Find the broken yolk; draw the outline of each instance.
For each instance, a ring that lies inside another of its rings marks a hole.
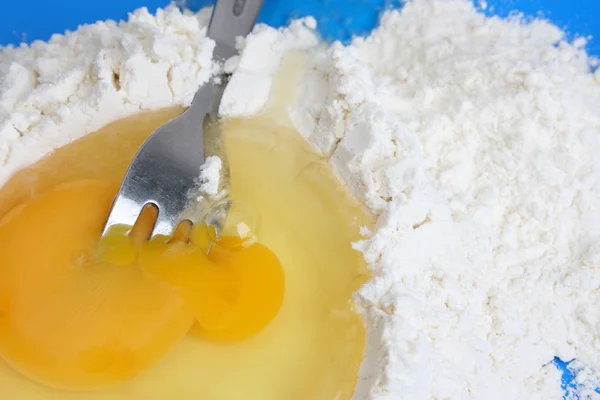
[[[116,186],[94,181],[81,181],[57,187],[10,211],[0,221],[0,355],[16,369],[38,382],[58,388],[82,390],[106,386],[134,377],[159,360],[190,331],[206,340],[228,341],[245,339],[258,333],[274,318],[282,304],[284,291],[283,271],[277,257],[266,247],[257,243],[246,248],[224,249],[215,245],[207,257],[207,243],[195,231],[191,243],[176,241],[172,243],[160,237],[137,247],[128,235],[129,227],[117,227],[99,241],[100,232],[116,191]]]
[[[155,362],[186,334],[193,322],[193,317],[187,305],[173,289],[163,283],[146,278],[139,269],[114,266],[96,258],[94,251],[102,226],[115,192],[115,186],[88,181],[60,186],[9,212],[0,222],[0,273],[3,282],[2,289],[6,304],[4,314],[0,319],[0,351],[3,357],[18,370],[40,382],[55,387],[75,389],[86,389],[99,387],[132,377]]]
[[[284,294],[284,277],[282,268],[276,256],[266,247],[256,242],[247,248],[227,249],[216,246],[211,250],[207,259],[203,250],[180,243],[166,244],[164,240],[158,239],[143,247],[140,258],[140,264],[145,272],[161,281],[168,282],[179,288],[181,295],[191,307],[197,322],[191,332],[203,338],[218,341],[233,341],[248,338],[258,333],[275,317],[281,306]],[[226,242],[232,242],[233,238],[225,238]],[[181,250],[182,246],[188,249]]]

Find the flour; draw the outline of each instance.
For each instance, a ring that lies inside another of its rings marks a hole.
[[[273,78],[281,63],[283,55],[287,52],[307,50],[317,45],[319,41],[314,31],[317,22],[311,17],[302,19],[293,21],[287,29],[275,29],[266,25],[258,25],[248,37],[238,40],[237,48],[241,52],[240,56],[232,57],[225,65],[225,72],[235,72],[229,81],[220,104],[219,113],[224,116],[233,117],[247,116],[259,113],[267,102],[271,89]]]
[[[575,357],[586,368],[600,367],[600,312],[598,308],[600,282],[599,221],[600,175],[597,155],[600,150],[600,85],[588,68],[592,62],[582,49],[585,39],[566,44],[559,29],[541,20],[526,24],[481,16],[467,1],[422,0],[407,4],[402,11],[386,12],[380,26],[369,38],[358,38],[348,47],[336,45],[313,56],[292,115],[300,132],[328,158],[340,178],[379,215],[377,231],[356,246],[370,263],[375,277],[356,294],[369,326],[369,344],[355,398],[388,399],[408,398],[561,399],[560,375],[550,363],[555,355],[567,361]],[[591,396],[593,375],[578,375],[580,396]]]
[[[204,196],[213,197],[217,196],[219,191],[220,175],[222,164],[221,159],[217,156],[208,156],[200,170],[199,181],[200,179],[199,192]],[[201,198],[197,199],[201,201]]]
[[[36,161],[52,150],[68,143],[114,120],[143,111],[190,103],[198,86],[208,80],[213,72],[212,53],[214,42],[206,37],[206,30],[211,10],[204,10],[197,15],[182,12],[171,6],[153,16],[145,9],[139,9],[131,15],[128,22],[117,23],[110,21],[80,27],[76,32],[53,36],[48,43],[34,42],[30,47],[4,48],[0,53],[0,166],[0,183],[4,182],[15,171]]]
[[[329,160],[337,175],[379,218],[373,233],[363,228],[364,240],[354,245],[370,264],[374,277],[355,294],[368,328],[368,343],[354,400],[439,399],[561,399],[560,373],[551,362],[554,356],[572,362],[577,387],[569,389],[569,397],[594,398],[600,370],[600,208],[600,70],[589,72],[594,62],[585,54],[585,38],[566,43],[562,30],[539,19],[525,25],[519,21],[483,17],[467,0],[415,0],[400,11],[386,11],[379,27],[367,38],[356,38],[351,45],[319,46],[312,18],[297,21],[284,30],[260,25],[247,39],[239,41],[240,56],[227,61],[225,69],[233,74],[219,111],[227,117],[259,113],[266,103],[274,75],[287,51],[308,51],[310,59],[289,114],[300,134]],[[16,170],[33,162],[54,149],[115,119],[144,110],[190,103],[197,85],[207,81],[217,67],[210,61],[214,43],[205,36],[209,10],[193,15],[171,7],[152,16],[144,9],[134,12],[127,23],[99,23],[30,47],[2,49],[0,59],[0,184]]]

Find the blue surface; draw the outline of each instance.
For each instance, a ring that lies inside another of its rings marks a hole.
[[[0,45],[17,44],[23,41],[28,42],[39,39],[46,40],[54,33],[77,29],[78,25],[106,19],[126,19],[127,13],[139,7],[146,6],[152,11],[168,4],[169,0],[102,0],[98,1],[66,0],[30,0],[23,3],[16,0],[0,0]],[[398,3],[398,0],[267,0],[259,20],[274,25],[282,25],[292,17],[316,15],[323,38],[346,40],[354,34],[362,34],[369,31],[376,23],[379,13],[386,7]],[[490,6],[485,13],[505,16],[514,10],[520,10],[528,16],[544,16],[568,31],[572,35],[591,35],[596,38],[587,46],[590,53],[600,56],[600,0],[487,0]],[[187,0],[186,3],[193,8],[198,8],[211,2],[206,0]]]
[[[169,0],[102,0],[93,2],[77,0],[30,0],[24,3],[13,0],[0,0],[0,45],[28,43],[38,39],[47,41],[53,33],[76,29],[78,25],[106,19],[125,19],[128,12],[143,6],[153,11],[168,4]],[[347,40],[353,35],[366,33],[376,24],[379,14],[386,8],[399,2],[387,0],[265,0],[265,5],[260,16],[260,21],[277,26],[285,24],[290,18],[311,15],[315,16],[319,23],[319,28],[324,38],[330,40],[334,39]],[[487,14],[505,16],[517,9],[529,17],[542,16],[549,19],[559,26],[566,29],[571,37],[590,35],[594,37],[587,47],[591,54],[600,56],[600,0],[488,0]],[[576,387],[571,373],[568,368],[568,363],[555,358],[552,363],[563,372],[562,381],[564,392],[571,391]],[[185,3],[192,9],[197,9],[212,2],[205,0],[189,0]]]

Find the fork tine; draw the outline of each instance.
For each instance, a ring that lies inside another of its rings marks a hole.
[[[175,214],[169,212],[168,207],[162,207],[158,206],[158,214],[154,228],[151,234],[151,239],[159,235],[172,236],[178,222],[179,213]]]
[[[119,225],[124,225],[133,226],[140,214],[142,209],[137,202],[122,196],[117,196],[112,206],[112,208],[103,230],[102,235],[105,235],[112,226]]]
[[[111,226],[118,224],[134,225],[145,204],[152,203],[158,207],[158,216],[151,237],[158,235],[171,235],[180,221],[180,217],[191,200],[188,196],[195,187],[201,166],[204,162],[204,137],[203,126],[205,117],[211,113],[215,116],[227,79],[221,75],[217,80],[211,79],[198,89],[190,106],[184,113],[157,129],[144,143],[135,156],[126,173],[103,231],[103,236]],[[214,54],[216,61],[223,61],[237,53],[235,44],[237,36],[246,36],[252,29],[264,0],[239,1],[235,0],[218,0],[212,14],[207,33],[216,43]]]
[[[129,167],[122,182],[121,187],[109,215],[103,234],[105,234],[110,226],[117,224],[133,225],[145,204],[152,203],[158,207],[159,215],[152,237],[159,234],[171,235],[178,222],[180,215],[190,200],[188,194],[196,185],[196,179],[199,175],[204,159],[203,121],[212,106],[212,95],[214,91],[214,82],[209,82],[200,89],[197,96],[203,100],[200,104],[194,104],[183,114],[157,129],[142,145]]]

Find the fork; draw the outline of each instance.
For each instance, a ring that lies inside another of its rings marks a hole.
[[[204,121],[207,116],[216,116],[221,97],[226,84],[226,77],[222,76],[217,81],[211,80],[200,87],[196,93],[191,105],[184,113],[160,127],[143,143],[129,166],[112,206],[102,233],[103,237],[114,225],[124,225],[133,226],[144,208],[149,205],[156,207],[158,215],[150,236],[162,235],[171,236],[181,221],[183,212],[193,201],[190,194],[197,186],[200,169],[205,160],[204,149]],[[213,55],[216,62],[223,62],[237,53],[235,47],[236,37],[247,35],[253,27],[264,0],[217,0],[208,28],[207,36],[216,42]]]

